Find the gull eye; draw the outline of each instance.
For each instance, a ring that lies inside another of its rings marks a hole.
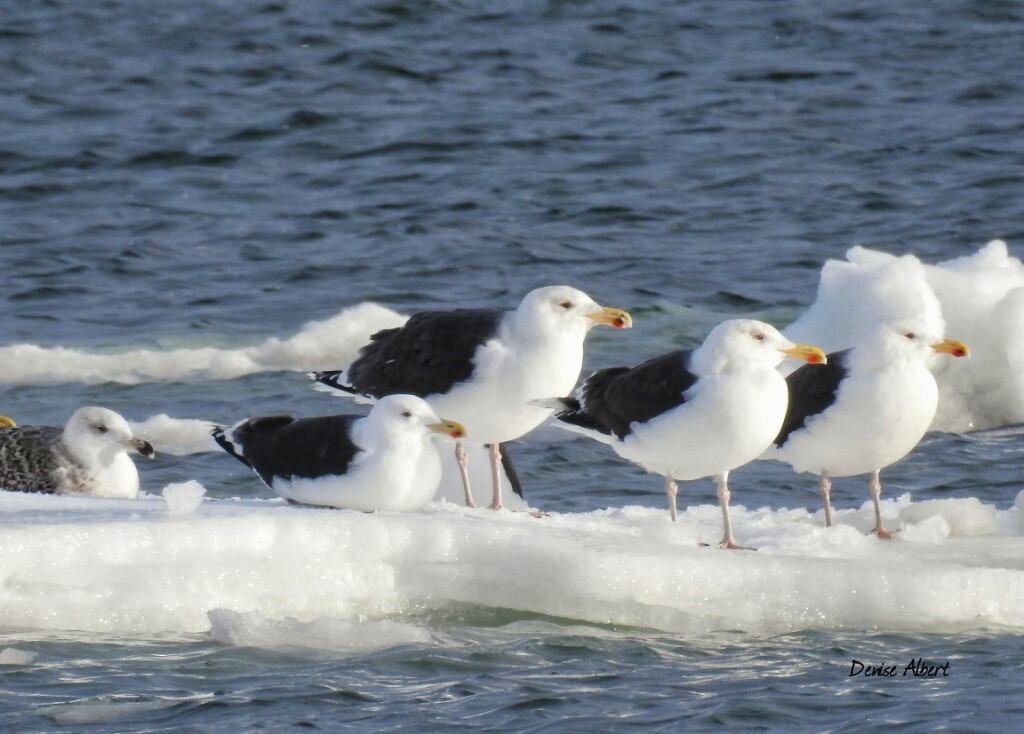
[[[906,338],[912,340],[916,338],[916,334],[912,331],[903,334]]]
[[[105,425],[96,425],[92,427],[98,432],[102,434],[103,434],[107,433],[108,429]]]
[[[761,332],[754,332],[752,335],[753,339],[757,341],[762,341],[765,339],[765,335]]]
[[[412,413],[410,411],[406,410],[407,411],[403,411],[402,416],[407,418],[411,418],[412,417]]]
[[[568,310],[568,309],[572,308],[573,304],[571,301],[567,300],[560,302],[559,306],[564,309]]]

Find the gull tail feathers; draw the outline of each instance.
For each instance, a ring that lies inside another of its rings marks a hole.
[[[347,370],[330,370],[326,371],[307,372],[307,377],[314,382],[314,390],[338,397],[354,398],[356,402],[373,405],[377,402],[374,398],[360,393],[347,382]]]
[[[586,412],[579,400],[573,397],[563,397],[532,400],[531,404],[537,407],[546,408],[554,410],[554,424],[560,428],[576,433],[588,436],[600,442],[611,445],[617,443],[617,438],[609,428]]]

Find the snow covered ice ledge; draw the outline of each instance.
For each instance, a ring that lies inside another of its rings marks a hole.
[[[882,504],[893,527],[904,527],[898,540],[884,542],[864,534],[871,526],[870,506],[837,512],[838,527],[824,529],[820,517],[801,509],[735,509],[737,526],[758,552],[723,551],[716,547],[720,511],[713,505],[693,506],[670,524],[662,507],[637,507],[534,518],[524,513],[470,511],[452,504],[435,504],[419,514],[364,513],[290,507],[277,500],[198,500],[194,485],[181,497],[102,500],[0,492],[0,630],[82,631],[139,634],[206,632],[228,612],[260,621],[293,620],[300,624],[416,619],[419,613],[462,605],[502,608],[578,621],[686,633],[731,629],[770,634],[802,629],[835,629],[946,632],[992,627],[1024,631],[1024,492],[1010,510],[1000,511],[973,498],[912,502],[905,496]]]

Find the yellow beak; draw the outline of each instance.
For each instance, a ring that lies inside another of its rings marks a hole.
[[[827,359],[825,354],[820,348],[804,344],[796,343],[792,348],[782,350],[784,354],[791,358],[802,360],[810,364],[827,364]]]
[[[632,319],[629,313],[623,310],[609,307],[602,307],[597,311],[587,313],[586,316],[599,324],[604,324],[612,326],[615,328],[631,328],[632,324]]]
[[[429,424],[426,427],[436,432],[444,434],[456,439],[466,437],[466,430],[459,422],[443,419],[438,422]]]
[[[970,351],[967,345],[960,341],[948,339],[944,339],[941,341],[931,345],[931,348],[938,352],[949,354],[955,357],[970,357]]]
[[[16,424],[14,420],[4,415],[0,415],[0,428],[9,427],[14,427]]]

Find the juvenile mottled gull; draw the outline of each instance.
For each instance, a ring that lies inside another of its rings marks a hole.
[[[216,428],[211,435],[223,449],[252,468],[264,483],[278,495],[294,503],[367,511],[418,511],[434,497],[441,477],[440,456],[431,442],[432,435],[439,433],[458,439],[466,434],[457,422],[440,419],[425,401],[412,395],[392,395],[379,400],[367,416],[344,415],[299,419],[283,416],[250,418],[226,429]]]
[[[412,316],[403,327],[378,332],[347,370],[311,374],[319,385],[339,392],[376,398],[395,393],[409,393],[422,397],[440,414],[458,416],[474,440],[489,445],[493,485],[492,510],[502,507],[500,483],[501,443],[519,438],[542,423],[553,412],[532,402],[571,391],[582,369],[584,337],[596,323],[622,328],[631,327],[631,318],[625,311],[600,306],[584,293],[568,286],[552,286],[535,289],[526,295],[516,310],[470,309],[424,312]],[[474,506],[466,469],[465,450],[456,442],[456,458],[460,466],[467,505]]]
[[[814,364],[824,363],[825,355],[817,348],[791,342],[766,323],[745,319],[727,321],[715,327],[698,349],[671,352],[634,367],[605,368],[588,377],[574,398],[561,398],[562,409],[554,415],[566,429],[575,430],[612,446],[619,455],[664,478],[671,519],[676,520],[676,481],[715,476],[724,525],[723,547],[738,548],[732,533],[727,480],[729,472],[759,457],[779,432],[787,407],[786,381],[775,367],[788,356]]]
[[[787,462],[798,472],[817,473],[827,526],[832,524],[829,478],[870,473],[869,490],[874,507],[876,525],[873,532],[883,539],[892,536],[883,526],[880,507],[880,470],[904,457],[920,442],[936,414],[938,395],[936,381],[926,365],[928,357],[938,352],[955,356],[969,356],[968,346],[959,341],[942,339],[920,319],[881,324],[854,348],[829,354],[827,367],[808,369],[805,365],[786,377],[790,394],[789,407],[781,431],[763,458]]]
[[[43,492],[98,497],[135,498],[139,490],[139,474],[127,451],[133,451],[152,458],[155,452],[149,443],[134,436],[124,418],[114,411],[99,407],[82,407],[72,415],[63,429],[49,426],[0,427],[0,488],[7,490]]]

